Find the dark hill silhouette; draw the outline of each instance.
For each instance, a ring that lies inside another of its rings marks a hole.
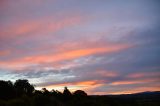
[[[86,95],[88,94],[84,91],[80,90],[76,90],[75,92],[71,93],[67,87],[65,87],[63,93],[59,91],[53,89],[52,91],[48,91],[45,87],[41,90],[35,90],[34,86],[29,83],[28,80],[24,79],[19,79],[14,83],[10,81],[6,81],[0,80],[0,106],[160,106],[160,91],[152,92],[145,92],[133,94],[123,95],[111,95],[95,96],[97,95],[92,96]]]

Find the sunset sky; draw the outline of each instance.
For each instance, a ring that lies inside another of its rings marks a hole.
[[[80,89],[85,91],[91,95],[119,94],[140,92],[147,91],[156,91],[160,90],[160,12],[160,0],[0,0],[0,80],[9,80],[14,81],[18,79],[28,79],[32,84],[36,85],[36,90],[45,87],[50,90],[52,89],[63,90],[64,86],[66,86],[72,91]]]

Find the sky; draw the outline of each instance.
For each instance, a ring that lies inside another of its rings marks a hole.
[[[0,76],[0,80],[9,80],[14,81],[18,79],[28,79],[30,83],[35,85],[37,89],[46,88],[50,90],[54,89],[62,91],[66,85],[72,92],[79,89],[86,91],[90,95],[120,94],[124,94],[148,91],[160,91],[160,19],[160,1],[158,0],[0,0]]]

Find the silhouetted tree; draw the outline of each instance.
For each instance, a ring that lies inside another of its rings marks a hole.
[[[51,93],[53,96],[57,96],[58,94],[58,92],[53,89],[52,88]]]
[[[46,88],[42,88],[42,93],[45,95],[49,95],[50,93]]]
[[[64,96],[71,96],[72,95],[68,88],[66,87],[65,86],[63,93]]]
[[[84,96],[82,97],[87,96],[87,93],[81,90],[78,90],[74,92],[73,95],[78,96]]]
[[[38,90],[35,90],[34,93],[34,95],[39,95],[43,94],[42,91]]]
[[[13,97],[14,97],[14,89],[13,85],[11,81],[4,81],[0,80],[0,99],[9,99]]]
[[[26,95],[31,95],[32,94],[34,90],[34,86],[29,83],[28,80],[23,79],[25,80],[18,79],[20,80],[16,80],[15,84],[14,82],[14,87],[16,91],[17,96],[21,96],[25,94]]]
[[[63,100],[66,101],[67,101],[71,98],[72,94],[67,87],[64,87],[63,96]]]

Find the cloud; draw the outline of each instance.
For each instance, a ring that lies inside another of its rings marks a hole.
[[[18,41],[18,38],[20,38],[20,41],[18,42],[16,43],[20,43],[19,42],[23,43],[21,41],[26,41],[24,40],[28,38],[32,38],[34,39],[36,37],[38,40],[37,36],[42,37],[49,33],[53,33],[59,30],[63,30],[61,29],[72,26],[80,23],[81,21],[82,23],[82,17],[73,15],[70,16],[66,18],[60,19],[58,20],[51,16],[52,17],[43,17],[40,19],[36,19],[28,20],[24,22],[17,22],[15,25],[13,22],[13,26],[11,23],[10,27],[3,28],[3,30],[1,32],[1,40],[5,40],[5,39],[7,40],[8,38],[8,40],[12,38],[13,40],[16,37]],[[32,35],[33,35],[35,36],[31,36]]]
[[[10,54],[10,51],[8,50],[4,50],[6,51],[0,51],[0,56],[6,56]]]
[[[100,81],[94,80],[89,80],[91,81],[87,81],[75,82],[69,82],[65,83],[53,84],[54,85],[51,84],[47,86],[44,86],[48,89],[51,90],[54,89],[52,88],[57,89],[62,91],[64,86],[67,86],[72,92],[78,89],[85,90],[90,89],[88,88],[93,88],[97,87],[101,85]],[[36,88],[40,89],[43,87],[40,86]]]
[[[151,77],[149,78],[153,77],[154,78],[160,76],[160,72],[154,71],[156,72],[152,71],[150,72],[141,72],[131,73],[126,77],[129,78],[137,78],[135,79],[140,78]]]
[[[113,45],[113,46],[97,48],[92,48],[77,50],[69,51],[65,51],[61,53],[54,54],[42,55],[38,56],[24,57],[24,58],[13,61],[6,62],[2,62],[0,63],[1,67],[10,68],[23,67],[21,68],[28,66],[30,66],[34,64],[47,63],[53,62],[57,62],[62,61],[69,60],[82,57],[92,55],[106,53],[110,53],[119,51],[125,49],[129,47],[128,45]]]
[[[123,85],[136,84],[145,83],[157,81],[159,80],[152,79],[148,79],[146,80],[140,80],[128,81],[124,80],[126,81],[119,81],[111,83],[111,85]]]

